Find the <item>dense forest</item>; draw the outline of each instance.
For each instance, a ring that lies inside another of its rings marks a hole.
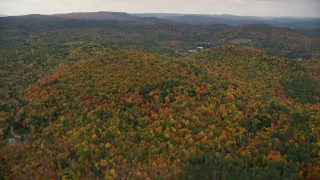
[[[127,14],[98,14],[92,14],[87,16],[75,14],[49,16],[35,15],[0,18],[0,169],[1,179],[183,179],[320,179],[320,38],[288,27],[259,24],[241,25],[237,26],[221,24],[189,24],[148,17],[133,17]]]

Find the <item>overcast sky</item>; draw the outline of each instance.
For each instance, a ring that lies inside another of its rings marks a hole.
[[[12,15],[35,14],[52,14],[57,13],[80,12],[107,11],[121,12],[138,13],[157,13],[161,12],[166,13],[178,13],[201,14],[226,14],[241,15],[264,16],[288,16],[311,17],[320,17],[320,0],[159,0],[155,1],[151,0],[0,0],[0,14]]]

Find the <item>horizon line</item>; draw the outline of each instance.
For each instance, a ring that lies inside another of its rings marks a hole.
[[[38,15],[51,16],[61,14],[83,13],[96,13],[100,12],[111,13],[125,13],[131,15],[136,15],[151,14],[149,15],[156,14],[161,14],[166,15],[164,14],[181,15],[197,15],[202,16],[200,15],[213,16],[228,16],[245,17],[249,17],[268,18],[297,18],[304,19],[302,18],[309,19],[320,19],[320,16],[316,17],[318,16],[266,16],[246,15],[241,15],[224,13],[220,14],[199,13],[185,13],[165,12],[132,12],[112,11],[75,11],[73,12],[67,12],[47,13],[40,13],[20,14],[13,14],[9,15],[5,14],[0,14],[1,17],[14,17],[19,16]]]

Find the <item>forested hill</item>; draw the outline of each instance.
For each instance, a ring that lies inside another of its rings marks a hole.
[[[182,56],[186,55],[188,51],[200,46],[206,48],[214,46],[233,44],[242,44],[258,48],[266,51],[272,54],[280,55],[295,60],[301,59],[306,60],[315,59],[319,58],[320,52],[320,37],[310,36],[308,28],[301,32],[294,29],[278,27],[271,25],[260,24],[236,26],[231,26],[223,24],[210,24],[196,25],[176,23],[166,20],[156,18],[142,17],[138,17],[123,13],[97,12],[99,13],[78,13],[54,15],[50,16],[38,15],[32,15],[12,17],[0,17],[0,31],[2,35],[0,38],[0,47],[4,48],[29,45],[37,46],[41,45],[60,46],[74,42],[85,46],[89,43],[95,45],[108,49],[113,48],[138,49],[149,52],[154,52],[171,56]]]
[[[319,57],[320,47],[320,43],[319,38],[314,38],[307,36],[292,29],[288,28],[281,28],[269,25],[257,24],[253,25],[239,26],[223,31],[216,34],[216,38],[221,39],[221,41],[226,41],[232,44],[245,44],[253,46],[267,51],[273,54],[277,54],[281,55],[290,59],[298,59],[300,58],[305,60]]]
[[[139,178],[144,179],[258,179],[320,179],[319,151],[320,107],[320,39],[316,36],[311,36],[308,27],[301,32],[294,29],[261,24],[235,26],[223,24],[191,24],[147,17],[139,17],[124,13],[99,12],[64,14],[50,16],[35,15],[0,18],[0,179],[103,179]]]
[[[26,101],[16,114],[14,119],[17,129],[21,128],[30,130],[26,142],[19,146],[7,146],[1,149],[2,165],[1,174],[13,178],[90,178],[94,177],[101,178],[164,178],[173,179],[177,178],[226,179],[250,179],[319,178],[319,129],[320,109],[319,102],[320,92],[318,74],[309,72],[304,64],[277,56],[271,56],[264,52],[255,48],[239,46],[221,46],[181,58],[172,58],[155,54],[133,51],[98,52],[75,63],[57,68],[47,77],[40,78],[37,82],[28,86],[25,93]],[[302,83],[308,83],[300,89],[293,87]],[[300,91],[310,92],[301,97]]]

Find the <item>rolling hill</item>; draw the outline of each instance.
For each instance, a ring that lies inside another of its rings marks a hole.
[[[179,59],[173,59],[153,54],[124,51],[109,53],[101,53],[68,66],[59,67],[50,75],[29,86],[26,92],[27,101],[15,115],[15,123],[17,128],[29,129],[29,135],[25,135],[27,140],[21,147],[13,146],[2,149],[4,167],[2,174],[10,173],[10,178],[55,178],[60,177],[71,178],[88,177],[107,178],[154,178],[159,177],[168,178],[201,177],[210,179],[214,177],[227,178],[266,178],[270,177],[285,178],[318,176],[318,135],[320,111],[318,101],[312,101],[320,96],[319,83],[298,63],[282,58],[268,55],[264,52],[253,48],[236,46],[228,46],[209,49],[197,54]],[[315,88],[309,98],[296,97],[291,94],[300,93],[286,85],[301,79],[310,83],[309,88]]]
[[[126,13],[101,12],[95,13],[79,13],[63,14],[50,16],[36,15],[32,15],[17,17],[4,17],[0,18],[1,26],[0,31],[4,35],[0,37],[0,46],[5,46],[12,45],[16,43],[23,44],[61,44],[75,41],[88,42],[102,44],[110,43],[142,49],[147,48],[149,52],[161,52],[171,56],[182,56],[190,49],[200,46],[209,46],[225,45],[237,43],[248,45],[265,50],[272,54],[277,54],[292,59],[301,59],[305,60],[318,58],[320,52],[319,47],[319,37],[304,34],[299,31],[290,28],[278,27],[272,25],[260,24],[233,26],[222,24],[208,24],[198,25],[182,24],[156,18],[137,17]]]
[[[34,15],[0,18],[0,170],[0,179],[123,179],[272,179],[320,179],[319,153],[320,83],[319,38],[289,28],[263,24],[235,25],[202,23],[196,25],[192,23],[175,22],[159,18],[140,17],[124,13],[99,12],[63,14],[50,16]],[[247,18],[228,16],[239,23]]]

